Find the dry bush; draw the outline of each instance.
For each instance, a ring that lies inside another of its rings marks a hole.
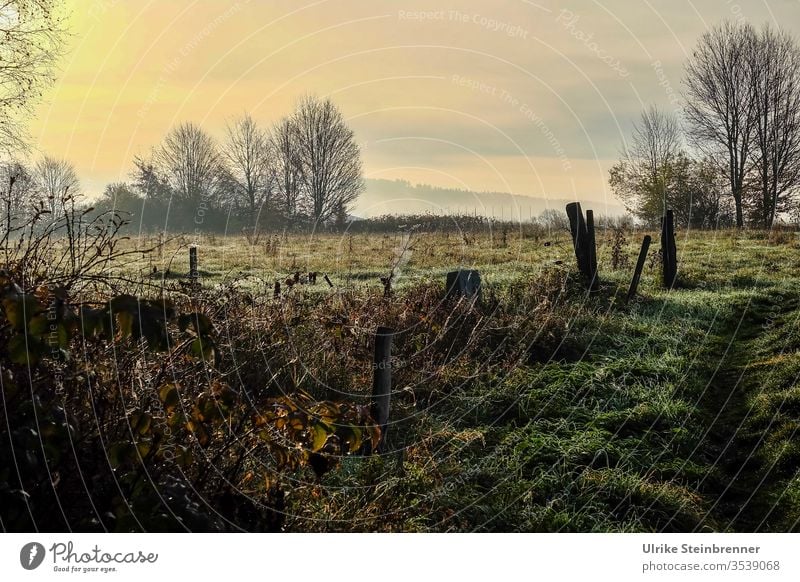
[[[627,240],[625,235],[626,231],[625,226],[612,226],[611,257],[611,267],[615,270],[628,270],[630,267],[630,258],[627,252]]]
[[[65,216],[64,222],[43,220],[44,213],[34,213],[31,224],[20,225],[0,276],[0,369],[3,423],[0,431],[0,518],[6,531],[92,531],[277,531],[283,527],[285,493],[297,479],[315,480],[334,468],[343,457],[377,445],[380,434],[365,405],[316,399],[288,384],[278,394],[269,395],[260,384],[243,385],[232,366],[224,367],[223,334],[215,319],[228,303],[243,303],[246,297],[232,290],[184,295],[180,286],[158,289],[151,285],[149,297],[112,293],[127,282],[104,271],[110,262],[126,255],[116,249],[115,229],[125,222],[119,216],[82,223],[83,214]],[[68,259],[52,259],[52,248],[63,246]]]

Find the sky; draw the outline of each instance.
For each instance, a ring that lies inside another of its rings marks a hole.
[[[701,33],[725,19],[776,24],[800,34],[800,0],[572,0],[442,0],[67,0],[71,37],[59,64],[58,81],[45,94],[30,126],[36,152],[67,158],[75,164],[87,196],[97,195],[107,183],[127,180],[135,155],[147,155],[173,126],[186,120],[198,123],[222,140],[226,122],[247,111],[267,127],[291,112],[298,98],[309,93],[333,98],[354,130],[362,150],[365,178],[400,179],[443,187],[615,204],[606,179],[640,111],[651,103],[680,114],[682,67]]]

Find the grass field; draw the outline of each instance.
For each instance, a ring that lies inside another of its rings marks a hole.
[[[459,266],[480,269],[489,301],[522,302],[512,320],[524,319],[529,308],[511,292],[517,285],[557,273],[559,284],[544,321],[514,339],[541,353],[521,355],[496,346],[457,351],[433,372],[413,363],[426,348],[445,349],[435,341],[412,350],[399,337],[399,364],[395,372],[397,425],[390,430],[392,448],[403,451],[403,462],[391,454],[379,460],[346,460],[344,470],[325,478],[323,494],[292,507],[296,529],[501,530],[659,530],[794,529],[800,516],[795,431],[798,415],[795,375],[800,366],[796,353],[800,255],[793,234],[689,232],[680,236],[681,288],[668,293],[660,289],[657,263],[645,268],[640,301],[630,307],[620,306],[632,269],[610,269],[611,233],[601,239],[600,262],[605,289],[596,297],[586,297],[573,282],[560,279],[574,262],[567,232],[524,238],[518,233],[464,239],[456,235],[417,234],[409,244],[403,236],[364,235],[281,238],[270,252],[235,238],[200,241],[201,272],[207,285],[240,280],[253,291],[297,270],[327,272],[337,286],[296,287],[291,293],[380,297],[380,278],[403,256],[395,303],[431,284],[442,286],[446,272]],[[175,241],[163,255],[185,265],[185,250]],[[628,234],[625,253],[633,264],[641,235]],[[344,372],[351,382],[367,387],[367,374]],[[359,340],[367,330],[356,324]]]
[[[409,241],[401,235],[279,236],[252,246],[243,238],[205,238],[198,241],[203,295],[196,300],[220,328],[220,374],[241,391],[303,391],[320,398],[368,403],[371,386],[371,341],[378,324],[395,328],[392,410],[386,452],[370,457],[343,457],[335,469],[318,478],[308,469],[266,477],[289,491],[282,503],[283,530],[307,531],[796,531],[800,517],[800,390],[795,383],[800,369],[800,244],[794,233],[721,231],[679,233],[679,287],[669,292],[661,289],[657,256],[649,258],[636,302],[622,304],[643,232],[629,233],[616,258],[624,264],[612,269],[613,232],[598,238],[602,290],[587,296],[577,278],[568,233],[509,234],[499,237],[416,233]],[[177,237],[158,250],[115,268],[132,280],[130,291],[146,296],[158,295],[165,286],[178,296],[177,280],[187,274],[189,239]],[[443,302],[445,272],[458,267],[480,269],[485,287],[478,304]],[[328,273],[334,284],[300,285],[273,299],[272,285],[296,271]],[[380,279],[394,268],[399,268],[393,296],[385,298]],[[145,249],[157,240],[143,237],[127,243]],[[248,458],[250,481],[263,462]]]
[[[399,289],[410,287],[417,283],[444,277],[447,271],[460,267],[479,268],[483,275],[499,283],[546,264],[568,259],[571,250],[569,236],[567,232],[554,232],[549,236],[544,232],[535,237],[526,238],[517,233],[508,233],[504,244],[500,233],[484,233],[480,235],[436,234],[425,233],[381,235],[369,234],[273,235],[253,244],[243,237],[202,236],[198,238],[187,236],[168,237],[161,250],[158,237],[146,236],[133,238],[131,243],[142,249],[155,248],[155,252],[143,254],[140,260],[125,264],[122,270],[132,276],[151,273],[155,266],[161,275],[170,270],[167,278],[186,277],[188,270],[188,245],[197,244],[199,249],[199,269],[205,284],[236,283],[252,289],[284,279],[297,271],[328,273],[338,287],[362,290],[375,288],[381,291],[380,277],[387,276],[396,265],[400,271],[395,287]]]

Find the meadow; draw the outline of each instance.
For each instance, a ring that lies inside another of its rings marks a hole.
[[[132,254],[107,268],[116,279],[113,289],[153,303],[168,298],[178,311],[196,313],[192,345],[213,335],[213,351],[202,345],[190,359],[178,340],[157,358],[142,347],[134,332],[70,345],[76,359],[103,361],[112,350],[116,355],[93,380],[107,391],[94,409],[109,410],[105,423],[70,410],[86,391],[66,389],[64,409],[80,422],[102,425],[94,447],[112,453],[111,469],[122,490],[86,493],[73,481],[75,517],[65,518],[72,528],[109,530],[458,531],[796,531],[800,519],[798,347],[800,243],[794,231],[681,231],[678,236],[679,286],[662,289],[657,235],[645,268],[637,299],[626,305],[624,299],[643,232],[598,230],[600,291],[587,294],[578,278],[568,231],[516,227],[505,232],[273,235],[255,241],[242,237],[136,237],[122,243]],[[379,454],[362,454],[368,432],[319,410],[322,402],[364,410],[371,398],[373,336],[378,325],[394,328],[392,406],[386,441]],[[291,434],[286,422],[268,421],[290,441],[282,451],[247,440],[265,422],[238,422],[235,410],[259,408],[262,396],[270,406],[311,411]],[[445,273],[456,268],[478,268],[484,281],[479,301],[445,299]],[[187,285],[188,245],[198,244],[200,289]],[[104,495],[113,510],[90,517]],[[174,430],[151,435],[162,418]],[[179,455],[161,453],[168,440],[178,447]],[[390,294],[379,279],[395,272]],[[308,272],[321,273],[315,285],[305,282]],[[325,417],[324,433],[310,418]],[[347,437],[330,428],[348,425]],[[274,281],[284,282],[276,298]]]

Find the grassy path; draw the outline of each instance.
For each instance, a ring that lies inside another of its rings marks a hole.
[[[753,425],[754,401],[763,388],[763,369],[758,364],[756,355],[768,322],[786,315],[796,306],[796,300],[789,302],[775,302],[775,293],[758,292],[744,305],[740,306],[739,315],[720,338],[720,359],[701,402],[702,412],[708,427],[703,453],[717,470],[705,484],[704,492],[713,500],[709,515],[721,530],[748,532],[778,530],[786,525],[778,524],[792,509],[785,506],[789,500],[781,494],[787,482],[774,475],[774,466],[764,454],[765,440],[769,431],[756,430]],[[783,346],[774,346],[782,351]]]

